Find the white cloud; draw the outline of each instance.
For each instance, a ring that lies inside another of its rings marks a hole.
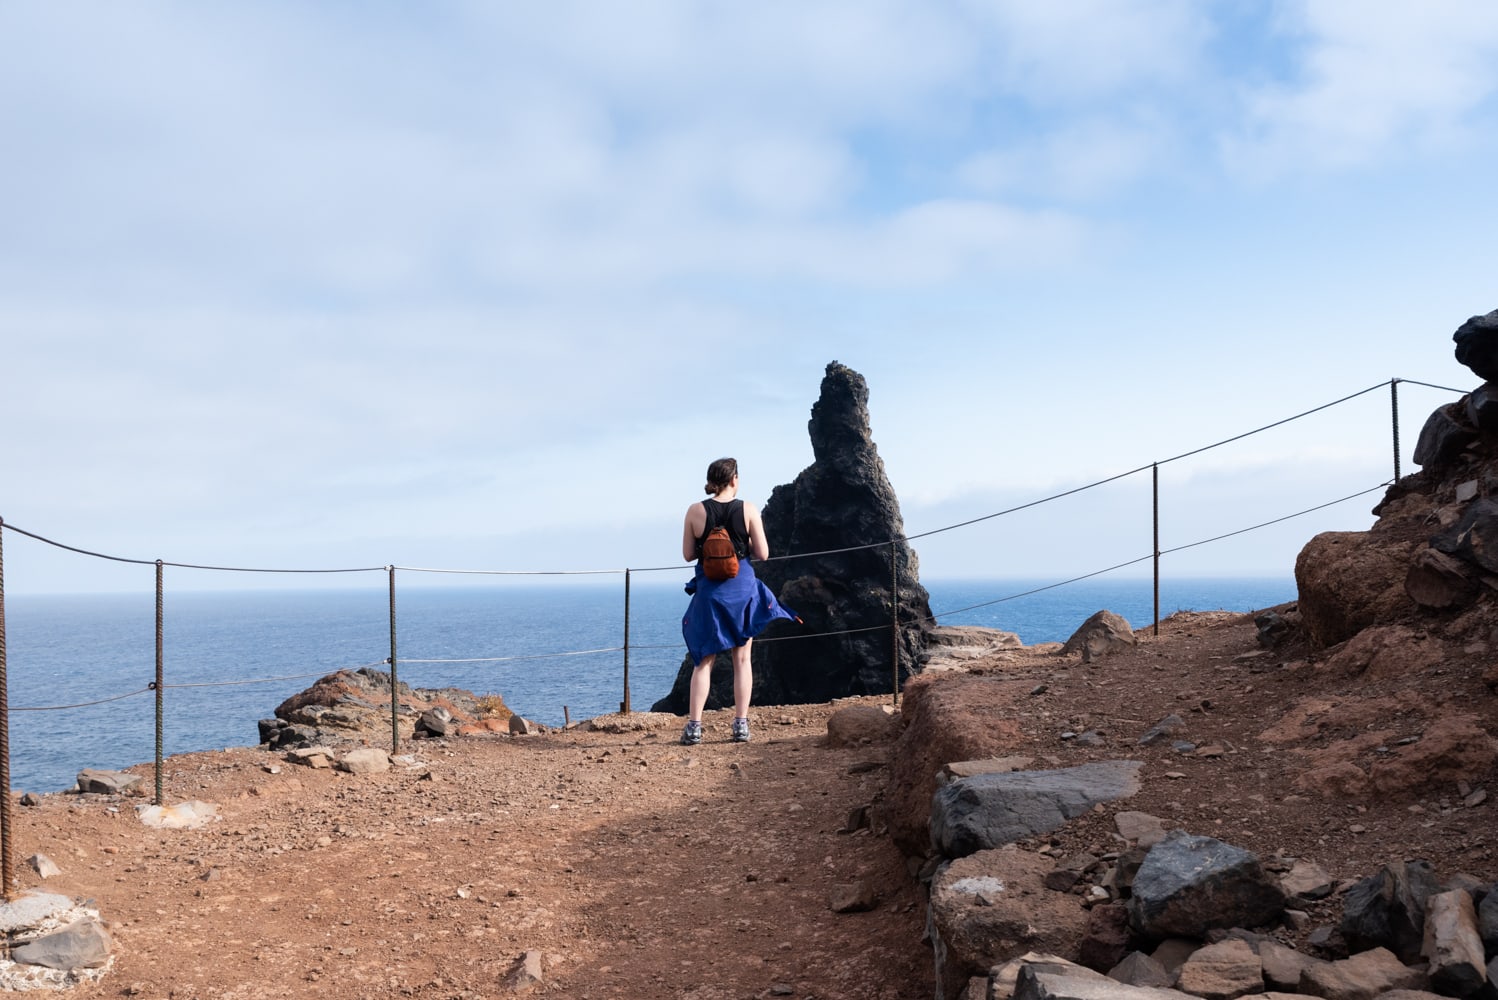
[[[977,152],[957,164],[956,175],[968,188],[992,196],[1012,196],[1016,194],[1073,201],[1098,199],[1110,196],[1161,166],[1170,151],[1171,139],[1161,122],[1132,122],[1114,118],[1090,118],[1061,123],[1057,129],[1039,135],[1029,142],[1015,142]]]
[[[992,51],[987,73],[1005,89],[1041,104],[1064,103],[1117,95],[1137,88],[1181,83],[1195,70],[1208,27],[1205,8],[1188,0],[1058,0],[1044,4],[1017,0],[973,1],[966,5],[972,17],[986,27],[987,42]]]
[[[1491,122],[1494,95],[1498,87],[1498,8],[1484,0],[1435,0],[1421,4],[1368,4],[1343,0],[1305,0],[1285,6],[1279,26],[1301,52],[1298,78],[1252,89],[1245,93],[1246,123],[1224,139],[1224,152],[1233,166],[1254,174],[1271,176],[1284,172],[1361,168],[1392,156],[1459,148],[1481,117]]]

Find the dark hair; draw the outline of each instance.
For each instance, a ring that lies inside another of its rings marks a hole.
[[[731,484],[732,480],[738,473],[736,458],[720,458],[709,465],[706,476],[705,492],[710,495],[720,492]]]

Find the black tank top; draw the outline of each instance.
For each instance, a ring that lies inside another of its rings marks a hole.
[[[702,502],[706,512],[706,522],[702,533],[696,540],[697,553],[700,560],[702,543],[708,533],[715,527],[721,524],[725,526],[739,558],[747,558],[749,540],[742,500],[737,499],[724,503],[711,499],[707,499]]]

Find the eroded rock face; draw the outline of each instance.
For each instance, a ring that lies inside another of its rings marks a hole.
[[[1030,680],[967,676],[940,678],[919,677],[907,685],[902,698],[901,715],[903,726],[892,755],[890,782],[882,808],[895,845],[907,856],[924,856],[931,850],[929,822],[933,797],[945,765],[952,762],[973,761],[1003,756],[1022,740],[1018,720],[1032,684]]]
[[[1376,622],[1392,620],[1413,610],[1414,603],[1403,589],[1415,545],[1397,540],[1386,540],[1365,532],[1325,532],[1314,537],[1299,553],[1294,570],[1299,594],[1298,606],[1304,626],[1313,642],[1322,648],[1345,641]]]
[[[1470,318],[1454,335],[1457,358],[1485,382],[1460,399],[1437,407],[1423,423],[1413,455],[1421,470],[1392,484],[1374,511],[1379,519],[1367,532],[1334,532],[1317,535],[1303,548],[1295,565],[1303,630],[1314,648],[1328,648],[1352,638],[1367,627],[1458,613],[1477,607],[1491,607],[1498,592],[1498,380],[1498,312]],[[1471,633],[1488,630],[1488,622],[1475,623]]]
[[[849,696],[889,693],[920,669],[932,614],[927,591],[919,584],[917,555],[903,539],[905,531],[898,501],[871,436],[867,384],[859,373],[835,362],[828,365],[808,426],[815,460],[792,483],[776,487],[761,512],[772,558],[755,566],[756,574],[805,621],[802,627],[778,621],[764,637],[789,637],[784,641],[754,643],[754,702],[762,704],[818,703]],[[708,708],[726,707],[733,702],[730,657],[723,652],[714,664]],[[655,711],[685,711],[691,664],[685,661],[670,694],[655,704]],[[901,625],[897,642],[891,642],[892,597],[897,594]]]

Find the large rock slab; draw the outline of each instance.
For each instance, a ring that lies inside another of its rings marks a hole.
[[[16,962],[64,971],[100,968],[108,962],[112,945],[109,935],[97,920],[86,918],[14,948],[10,956]]]
[[[77,776],[77,788],[80,793],[124,795],[134,791],[145,781],[142,776],[126,772],[96,769],[83,769]]]
[[[1285,901],[1280,887],[1252,853],[1214,839],[1174,830],[1150,850],[1134,879],[1129,907],[1135,929],[1148,938],[1199,937],[1211,928],[1259,927],[1277,918]]]
[[[930,823],[932,846],[945,857],[959,857],[1056,829],[1098,804],[1124,798],[1138,792],[1141,762],[1120,760],[1093,763],[1066,769],[983,774],[954,781],[937,790],[933,798]]]

